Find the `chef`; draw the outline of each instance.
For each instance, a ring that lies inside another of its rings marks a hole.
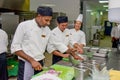
[[[71,35],[70,36],[72,41],[70,42],[73,44],[75,44],[75,47],[81,48],[81,51],[83,47],[86,46],[86,42],[85,33],[81,30],[80,30],[82,23],[83,16],[84,15],[80,14],[79,15],[77,18],[74,22],[74,29],[70,29],[70,33]]]
[[[8,80],[8,76],[7,67],[7,56],[6,58],[8,44],[8,37],[7,33],[3,30],[2,29],[2,24],[0,24],[0,80]]]
[[[53,61],[52,59],[53,64],[54,64],[59,61],[64,57],[65,58],[70,56],[71,55],[76,59],[80,59],[80,57],[74,54],[75,50],[75,49],[70,47],[69,45],[70,41],[70,32],[68,28],[67,30],[68,22],[68,17],[66,16],[61,16],[57,17],[57,27],[53,29],[51,35],[49,39],[48,46],[47,48],[48,52],[53,54]]]
[[[111,32],[112,44],[112,48],[117,48],[118,46],[120,35],[119,24],[117,23],[116,22],[114,28],[113,26]]]
[[[41,6],[37,8],[37,15],[34,19],[25,21],[20,23],[17,28],[11,45],[11,52],[16,54],[18,56],[19,60],[19,67],[17,80],[30,80],[33,75],[36,74],[42,70],[43,63],[43,59],[45,58],[44,54],[46,46],[47,45],[50,34],[50,28],[48,27],[50,24],[50,22],[52,18],[52,8],[48,7],[45,7]]]

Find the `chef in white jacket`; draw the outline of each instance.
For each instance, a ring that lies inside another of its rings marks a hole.
[[[0,80],[8,80],[8,76],[7,65],[7,56],[6,58],[7,53],[8,49],[7,51],[8,43],[8,37],[7,33],[3,30],[2,29],[2,24],[0,24]]]
[[[117,23],[116,22],[114,28],[113,26],[111,32],[112,44],[112,48],[117,48],[118,46],[120,35],[119,24]]]
[[[69,57],[70,55],[70,54],[74,56],[74,58],[80,59],[78,58],[81,58],[76,55],[74,55],[74,53],[75,49],[69,47],[71,46],[69,46],[70,40],[70,32],[68,28],[67,30],[68,22],[68,17],[66,16],[60,16],[58,17],[57,18],[57,27],[53,29],[49,39],[49,42],[47,48],[48,52],[53,54],[53,61],[52,59],[53,64],[54,64],[59,61],[64,57]]]
[[[43,64],[43,59],[45,58],[44,54],[46,46],[47,45],[50,34],[50,30],[48,26],[49,24],[50,26],[50,22],[52,18],[52,8],[48,7],[44,7],[40,6],[41,7],[38,7],[37,11],[37,15],[34,19],[25,21],[20,23],[17,28],[11,45],[11,52],[16,54],[18,56],[19,60],[19,67],[17,80],[30,80],[33,75],[36,74],[41,71]]]
[[[80,14],[79,15],[75,21],[74,22],[74,29],[70,29],[70,35],[71,33],[70,37],[71,35],[71,41],[72,39],[71,43],[73,44],[77,44],[74,46],[77,46],[81,48],[82,49],[85,45],[86,47],[86,42],[85,33],[81,30],[80,30],[82,23],[83,16],[84,15]]]

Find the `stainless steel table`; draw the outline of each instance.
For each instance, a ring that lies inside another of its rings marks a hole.
[[[95,59],[97,63],[100,64],[105,63],[107,67],[108,71],[109,69],[120,70],[120,50],[119,52],[116,48],[112,48],[114,49],[110,49],[112,50],[109,52],[107,57],[106,58],[98,57],[93,57],[94,61]],[[65,61],[61,60],[63,61],[59,61],[57,64],[68,66],[72,66],[73,65],[69,62]],[[84,79],[87,80],[91,80],[91,78],[87,77],[89,78]],[[73,80],[74,80],[74,79],[73,78]]]
[[[106,63],[108,70],[112,68],[115,70],[120,70],[120,51],[118,51],[115,47],[113,50],[112,48],[112,52],[108,54],[108,58],[106,59]]]

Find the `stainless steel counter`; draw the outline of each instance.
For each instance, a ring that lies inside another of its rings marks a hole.
[[[108,70],[112,68],[115,70],[120,70],[120,51],[118,51],[118,50],[114,48],[113,50],[112,48],[112,52],[108,54],[108,58],[106,59],[106,63]]]
[[[107,57],[106,58],[100,57],[93,57],[93,60],[97,60],[95,61],[99,64],[101,64],[105,63],[107,67],[108,71],[109,69],[120,70],[120,51],[118,51],[118,50],[114,48],[113,50],[112,48],[110,52],[109,52]],[[59,61],[57,64],[68,66],[72,66],[73,65],[69,62],[65,61],[61,60],[63,61]],[[92,80],[90,78],[86,78],[88,79],[84,79],[87,80]]]
[[[93,57],[93,60],[97,60],[95,61],[99,64],[106,63],[107,68],[110,69],[112,68],[116,70],[120,70],[120,52],[118,51],[116,50],[118,49],[113,48],[115,49],[111,49],[111,52],[109,52],[107,57],[106,58],[100,57]],[[65,61],[61,60],[63,61],[59,61],[57,64],[69,66],[73,66],[72,65],[70,62]]]

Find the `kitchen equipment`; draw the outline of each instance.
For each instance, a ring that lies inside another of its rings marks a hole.
[[[108,51],[108,49],[104,49],[102,48],[100,49],[96,52],[93,54],[93,56],[102,57],[104,58],[107,57]]]
[[[117,47],[117,50],[120,51],[120,39]]]
[[[96,71],[94,72],[99,71],[99,66],[96,62],[95,60],[89,60],[87,61],[83,61],[77,65],[73,67],[76,67],[74,68],[75,74],[75,80],[84,80],[90,76],[90,74],[93,75],[92,71]]]
[[[51,68],[58,72],[60,72],[60,75],[58,77],[63,80],[72,80],[74,76],[74,68],[72,67],[66,66],[55,64],[51,66],[47,69],[46,69],[39,73],[33,76],[32,79],[35,80],[33,79],[41,75],[46,73],[48,70],[48,69],[52,69]],[[50,79],[53,80],[55,79]],[[56,78],[56,80],[57,80],[57,79]]]
[[[109,77],[109,73],[106,67],[105,67],[101,70],[99,70],[95,67],[92,71],[91,78],[92,76],[92,80],[110,80]]]
[[[81,61],[80,65],[75,66],[74,68],[75,76],[75,80],[84,80],[86,76],[87,78],[89,75],[89,69],[86,68],[82,62]]]
[[[75,60],[72,55],[69,56],[69,60],[72,64],[74,66],[80,63],[81,63],[81,61],[85,60],[84,61],[88,60],[87,59],[87,56],[83,54],[77,53],[75,54],[79,56],[84,60],[76,60]]]

